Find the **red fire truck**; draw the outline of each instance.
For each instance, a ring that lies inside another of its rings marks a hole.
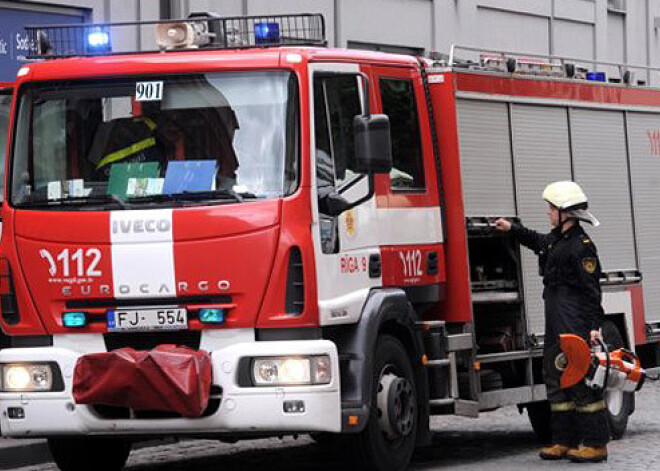
[[[1,324],[12,345],[0,351],[0,424],[3,437],[47,437],[57,465],[64,470],[123,467],[133,440],[163,436],[203,436],[227,440],[300,433],[344,440],[371,469],[405,469],[416,446],[429,443],[429,417],[437,413],[473,416],[510,404],[525,408],[537,433],[547,432],[549,412],[542,377],[543,312],[536,258],[491,229],[496,217],[519,218],[538,230],[547,227],[540,192],[550,181],[574,179],[583,186],[602,225],[591,231],[604,266],[605,339],[611,345],[633,348],[647,369],[660,364],[660,247],[655,242],[660,185],[660,92],[638,83],[609,83],[575,65],[490,54],[474,60],[431,60],[398,55],[326,48],[320,15],[225,18],[210,16],[141,25],[145,32],[155,32],[160,47],[152,52],[120,53],[111,49],[126,24],[28,28],[40,61],[21,67],[17,78],[7,163],[0,265]],[[614,434],[620,437],[634,408],[633,393],[611,392],[607,400]]]

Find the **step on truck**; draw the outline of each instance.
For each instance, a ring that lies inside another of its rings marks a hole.
[[[11,117],[0,247],[0,322],[10,344],[0,351],[0,430],[6,438],[46,438],[59,469],[122,469],[134,441],[156,437],[205,437],[226,440],[307,433],[321,441],[342,440],[369,469],[406,469],[416,446],[430,444],[429,417],[444,414],[478,417],[505,405],[526,409],[534,429],[543,437],[548,431],[549,409],[542,377],[543,313],[537,261],[509,236],[492,231],[497,217],[517,218],[540,230],[547,228],[540,192],[550,181],[574,179],[583,186],[602,225],[592,232],[604,267],[603,302],[608,320],[603,333],[609,345],[634,349],[647,369],[660,365],[660,247],[656,242],[660,187],[660,92],[622,72],[620,84],[569,61],[469,51],[432,59],[325,47],[323,17],[308,15],[226,18],[208,15],[168,22],[28,27],[36,61],[19,69]],[[613,433],[620,437],[635,406],[632,392],[607,397]],[[122,29],[138,27],[157,42],[152,51],[121,51]]]

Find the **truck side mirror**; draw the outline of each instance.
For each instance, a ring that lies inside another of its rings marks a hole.
[[[385,115],[377,115],[356,115],[353,122],[355,141],[355,154],[354,171],[366,174],[374,174],[389,173],[392,167],[392,157],[389,116]]]

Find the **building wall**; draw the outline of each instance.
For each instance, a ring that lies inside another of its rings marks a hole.
[[[193,11],[214,11],[224,16],[249,14],[253,15],[295,12],[320,12],[326,18],[326,34],[331,46],[449,53],[452,44],[526,53],[567,56],[585,61],[622,62],[634,65],[660,67],[660,0],[339,0],[47,0],[47,5],[73,7],[85,12],[89,19],[96,22],[111,21],[153,20],[163,16],[182,17]],[[139,45],[146,47],[146,38],[154,32],[149,28],[133,28],[120,38],[120,49],[131,49]],[[660,74],[638,69],[635,78],[660,86]],[[0,9],[7,3],[43,8],[44,2],[29,1],[0,1]],[[607,70],[611,76],[618,76],[620,69],[600,64],[599,68]],[[463,57],[470,58],[470,53],[462,52]]]
[[[566,56],[586,61],[623,62],[634,65],[660,67],[660,0],[359,0],[171,0],[174,11],[185,15],[188,11],[213,10],[223,15],[246,14],[267,14],[293,12],[322,12],[326,19],[327,36],[331,46],[374,47],[390,46],[415,51],[434,51],[449,53],[452,44],[517,52]],[[635,77],[660,87],[660,74],[638,69]],[[619,77],[619,68],[606,66],[599,66],[614,77]],[[463,52],[463,56],[470,59],[470,53]]]

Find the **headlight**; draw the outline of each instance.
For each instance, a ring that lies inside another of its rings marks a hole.
[[[2,366],[2,390],[8,392],[48,391],[52,390],[53,382],[53,374],[51,366],[47,364],[7,364]]]
[[[284,357],[254,358],[252,364],[252,369],[253,383],[258,386],[302,385],[313,384],[326,384],[330,383],[332,377],[331,372],[331,364],[329,356],[324,355],[320,356],[300,357]]]

